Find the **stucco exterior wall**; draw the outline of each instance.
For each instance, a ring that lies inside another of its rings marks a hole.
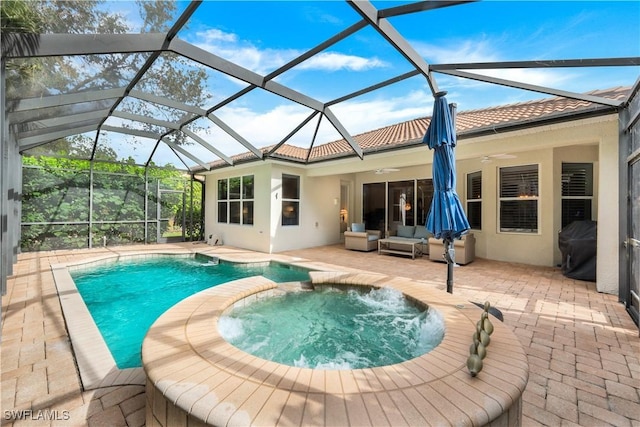
[[[561,178],[562,162],[592,162],[594,166],[594,189],[592,219],[598,221],[597,287],[599,291],[616,293],[618,289],[618,182],[617,115],[610,115],[461,140],[456,148],[457,168],[457,191],[464,205],[466,201],[466,174],[482,170],[482,230],[472,230],[476,238],[476,256],[496,260],[554,267],[562,261],[558,246],[558,233],[561,227]],[[425,145],[401,150],[367,154],[363,160],[356,157],[302,166],[272,160],[213,171],[207,178],[205,226],[206,235],[219,233],[227,244],[265,252],[273,252],[338,243],[340,239],[340,184],[347,184],[352,190],[349,203],[349,223],[362,221],[362,196],[364,183],[425,179],[432,178],[432,154]],[[537,233],[499,232],[499,167],[537,164],[539,168],[539,220]],[[220,178],[244,175],[254,173],[256,193],[254,226],[217,224],[216,182]],[[296,226],[281,226],[281,202],[278,197],[283,173],[301,176],[300,224]],[[511,154],[511,158],[491,158],[491,162],[482,162],[482,157],[502,153]],[[379,175],[373,172],[379,168],[398,168],[395,172]]]
[[[271,246],[268,252],[276,252],[338,243],[340,239],[340,175],[334,175],[319,177],[308,177],[305,169],[284,164],[274,164],[271,173],[271,205],[270,214]],[[299,226],[283,226],[281,220],[282,209],[280,196],[275,196],[281,193],[282,173],[300,176],[300,209]]]
[[[339,204],[341,176],[307,177],[305,169],[284,163],[262,162],[222,169],[206,176],[205,225],[205,236],[219,236],[224,244],[269,253],[307,247],[334,244],[340,242],[340,208]],[[221,179],[241,176],[254,175],[255,194],[254,199],[254,225],[228,224],[218,223],[217,188],[217,181]],[[296,226],[283,226],[281,221],[282,207],[282,174],[287,174],[300,176],[300,223]]]
[[[617,133],[613,132],[603,134],[599,147],[599,160],[600,166],[599,183],[600,193],[599,202],[597,206],[598,220],[597,276],[596,281],[598,292],[617,294],[619,287],[619,253],[619,220],[620,192],[619,179],[618,142]],[[614,129],[617,132],[617,124]]]
[[[617,119],[614,115],[525,130],[461,143],[458,150],[458,191],[464,201],[466,193],[466,174],[478,170],[483,171],[483,227],[481,231],[475,231],[477,256],[499,260],[551,266],[561,263],[561,255],[558,245],[558,233],[561,228],[561,168],[563,162],[594,162],[594,189],[592,219],[598,221],[597,284],[599,292],[617,293],[618,265],[617,245],[618,211]],[[539,163],[540,183],[540,227],[537,235],[526,235],[519,233],[499,233],[498,228],[498,167]],[[512,159],[494,159],[489,163],[481,164],[475,156],[484,151],[488,154],[509,153],[517,156]]]
[[[270,201],[270,183],[272,165],[268,163],[243,165],[222,169],[218,173],[206,176],[205,211],[205,237],[212,235],[220,237],[224,244],[268,253],[271,243],[270,238],[271,233],[269,216],[264,214],[269,209]],[[219,179],[236,177],[254,174],[254,225],[228,224],[218,223],[218,208],[217,204],[218,194],[217,182]]]

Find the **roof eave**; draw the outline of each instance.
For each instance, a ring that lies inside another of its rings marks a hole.
[[[467,139],[494,134],[517,131],[531,128],[560,123],[594,117],[602,116],[612,114],[617,114],[617,109],[613,107],[601,106],[594,109],[584,110],[577,112],[571,112],[561,113],[535,119],[529,119],[517,122],[512,122],[479,128],[466,132],[458,133],[458,139]]]
[[[599,106],[592,109],[555,114],[535,119],[528,119],[518,122],[510,122],[503,124],[499,124],[476,129],[471,131],[458,133],[458,139],[469,139],[478,137],[522,130],[547,125],[561,123],[576,120],[613,114],[617,114],[617,109],[613,107],[603,106]],[[250,158],[238,160],[234,164],[240,164],[271,159],[294,163],[300,165],[322,163],[357,156],[352,152],[346,152],[341,152],[314,158],[310,158],[308,162],[299,159],[283,156],[277,156],[271,155],[266,159]],[[364,156],[396,151],[418,146],[422,144],[422,138],[415,138],[401,143],[387,146],[363,149]],[[223,169],[232,165],[215,165],[211,164],[211,171]],[[192,169],[192,173],[203,172],[207,171],[202,168]]]

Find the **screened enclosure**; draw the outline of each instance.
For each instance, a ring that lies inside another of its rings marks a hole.
[[[489,54],[477,57],[469,47],[445,56],[439,47],[468,27],[477,27],[480,35],[487,22],[472,18],[487,8],[497,26],[509,12],[515,24],[523,6],[517,2],[422,1],[414,2],[356,1],[334,2],[31,1],[7,0],[2,2],[2,62],[1,66],[2,152],[0,173],[2,228],[2,287],[20,251],[91,247],[116,244],[202,239],[202,199],[205,192],[199,174],[251,160],[272,159],[304,165],[336,157],[322,152],[322,143],[340,141],[346,156],[363,159],[367,152],[366,142],[357,142],[353,135],[429,112],[434,94],[442,90],[461,93],[483,88],[474,98],[481,101],[489,92],[504,91],[506,97],[523,92],[582,100],[612,111],[624,111],[629,100],[611,99],[588,93],[595,87],[584,86],[599,79],[615,85],[635,85],[640,64],[637,44],[618,39],[605,51],[590,51],[589,39],[581,40],[580,58],[527,57],[528,46],[519,47],[508,59]],[[637,4],[629,3],[629,22],[616,22],[621,34],[637,41]],[[592,73],[596,80],[579,77],[539,79],[541,73],[566,71]],[[562,2],[549,2],[534,11],[541,22],[555,15]],[[559,33],[553,24],[522,37],[534,44],[544,32]],[[527,207],[525,203],[504,199],[505,208]],[[255,23],[240,30],[242,22],[258,17]],[[505,224],[507,228],[528,226],[524,224]],[[593,8],[607,8],[589,1]]]
[[[22,203],[21,250],[25,251],[80,248],[138,243],[148,243],[191,240],[202,240],[202,183],[191,179],[178,171],[78,161],[61,161],[57,159],[40,160],[26,157],[23,169],[23,192]]]

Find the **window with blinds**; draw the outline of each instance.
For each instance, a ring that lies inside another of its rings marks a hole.
[[[561,177],[562,195],[562,228],[577,220],[592,220],[593,182],[593,163],[562,163],[562,173]]]
[[[466,203],[467,217],[471,228],[477,230],[481,230],[482,220],[482,171],[467,174]]]
[[[538,225],[539,177],[538,165],[522,165],[518,166],[500,168],[499,173],[500,177],[499,190],[499,227],[502,232],[538,233]]]

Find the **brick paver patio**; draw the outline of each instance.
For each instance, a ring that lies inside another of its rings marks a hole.
[[[528,356],[530,371],[528,384],[523,397],[523,425],[528,426],[546,425],[551,426],[640,426],[640,341],[637,328],[615,296],[596,292],[594,283],[573,280],[563,276],[557,268],[537,267],[477,259],[472,263],[454,269],[454,294],[479,303],[488,300],[502,311],[506,323],[520,340]],[[145,418],[145,391],[143,386],[122,386],[83,391],[80,382],[50,265],[70,262],[110,252],[121,253],[143,249],[157,250],[181,248],[186,251],[202,249],[203,244],[136,246],[22,254],[9,281],[7,294],[2,297],[2,343],[1,347],[2,395],[2,425],[37,425],[142,426]],[[340,266],[440,283],[445,293],[446,266],[423,257],[415,259],[349,251],[338,245],[286,252],[282,254]],[[375,425],[386,425],[385,420],[374,420]],[[21,415],[23,420],[12,420]]]

